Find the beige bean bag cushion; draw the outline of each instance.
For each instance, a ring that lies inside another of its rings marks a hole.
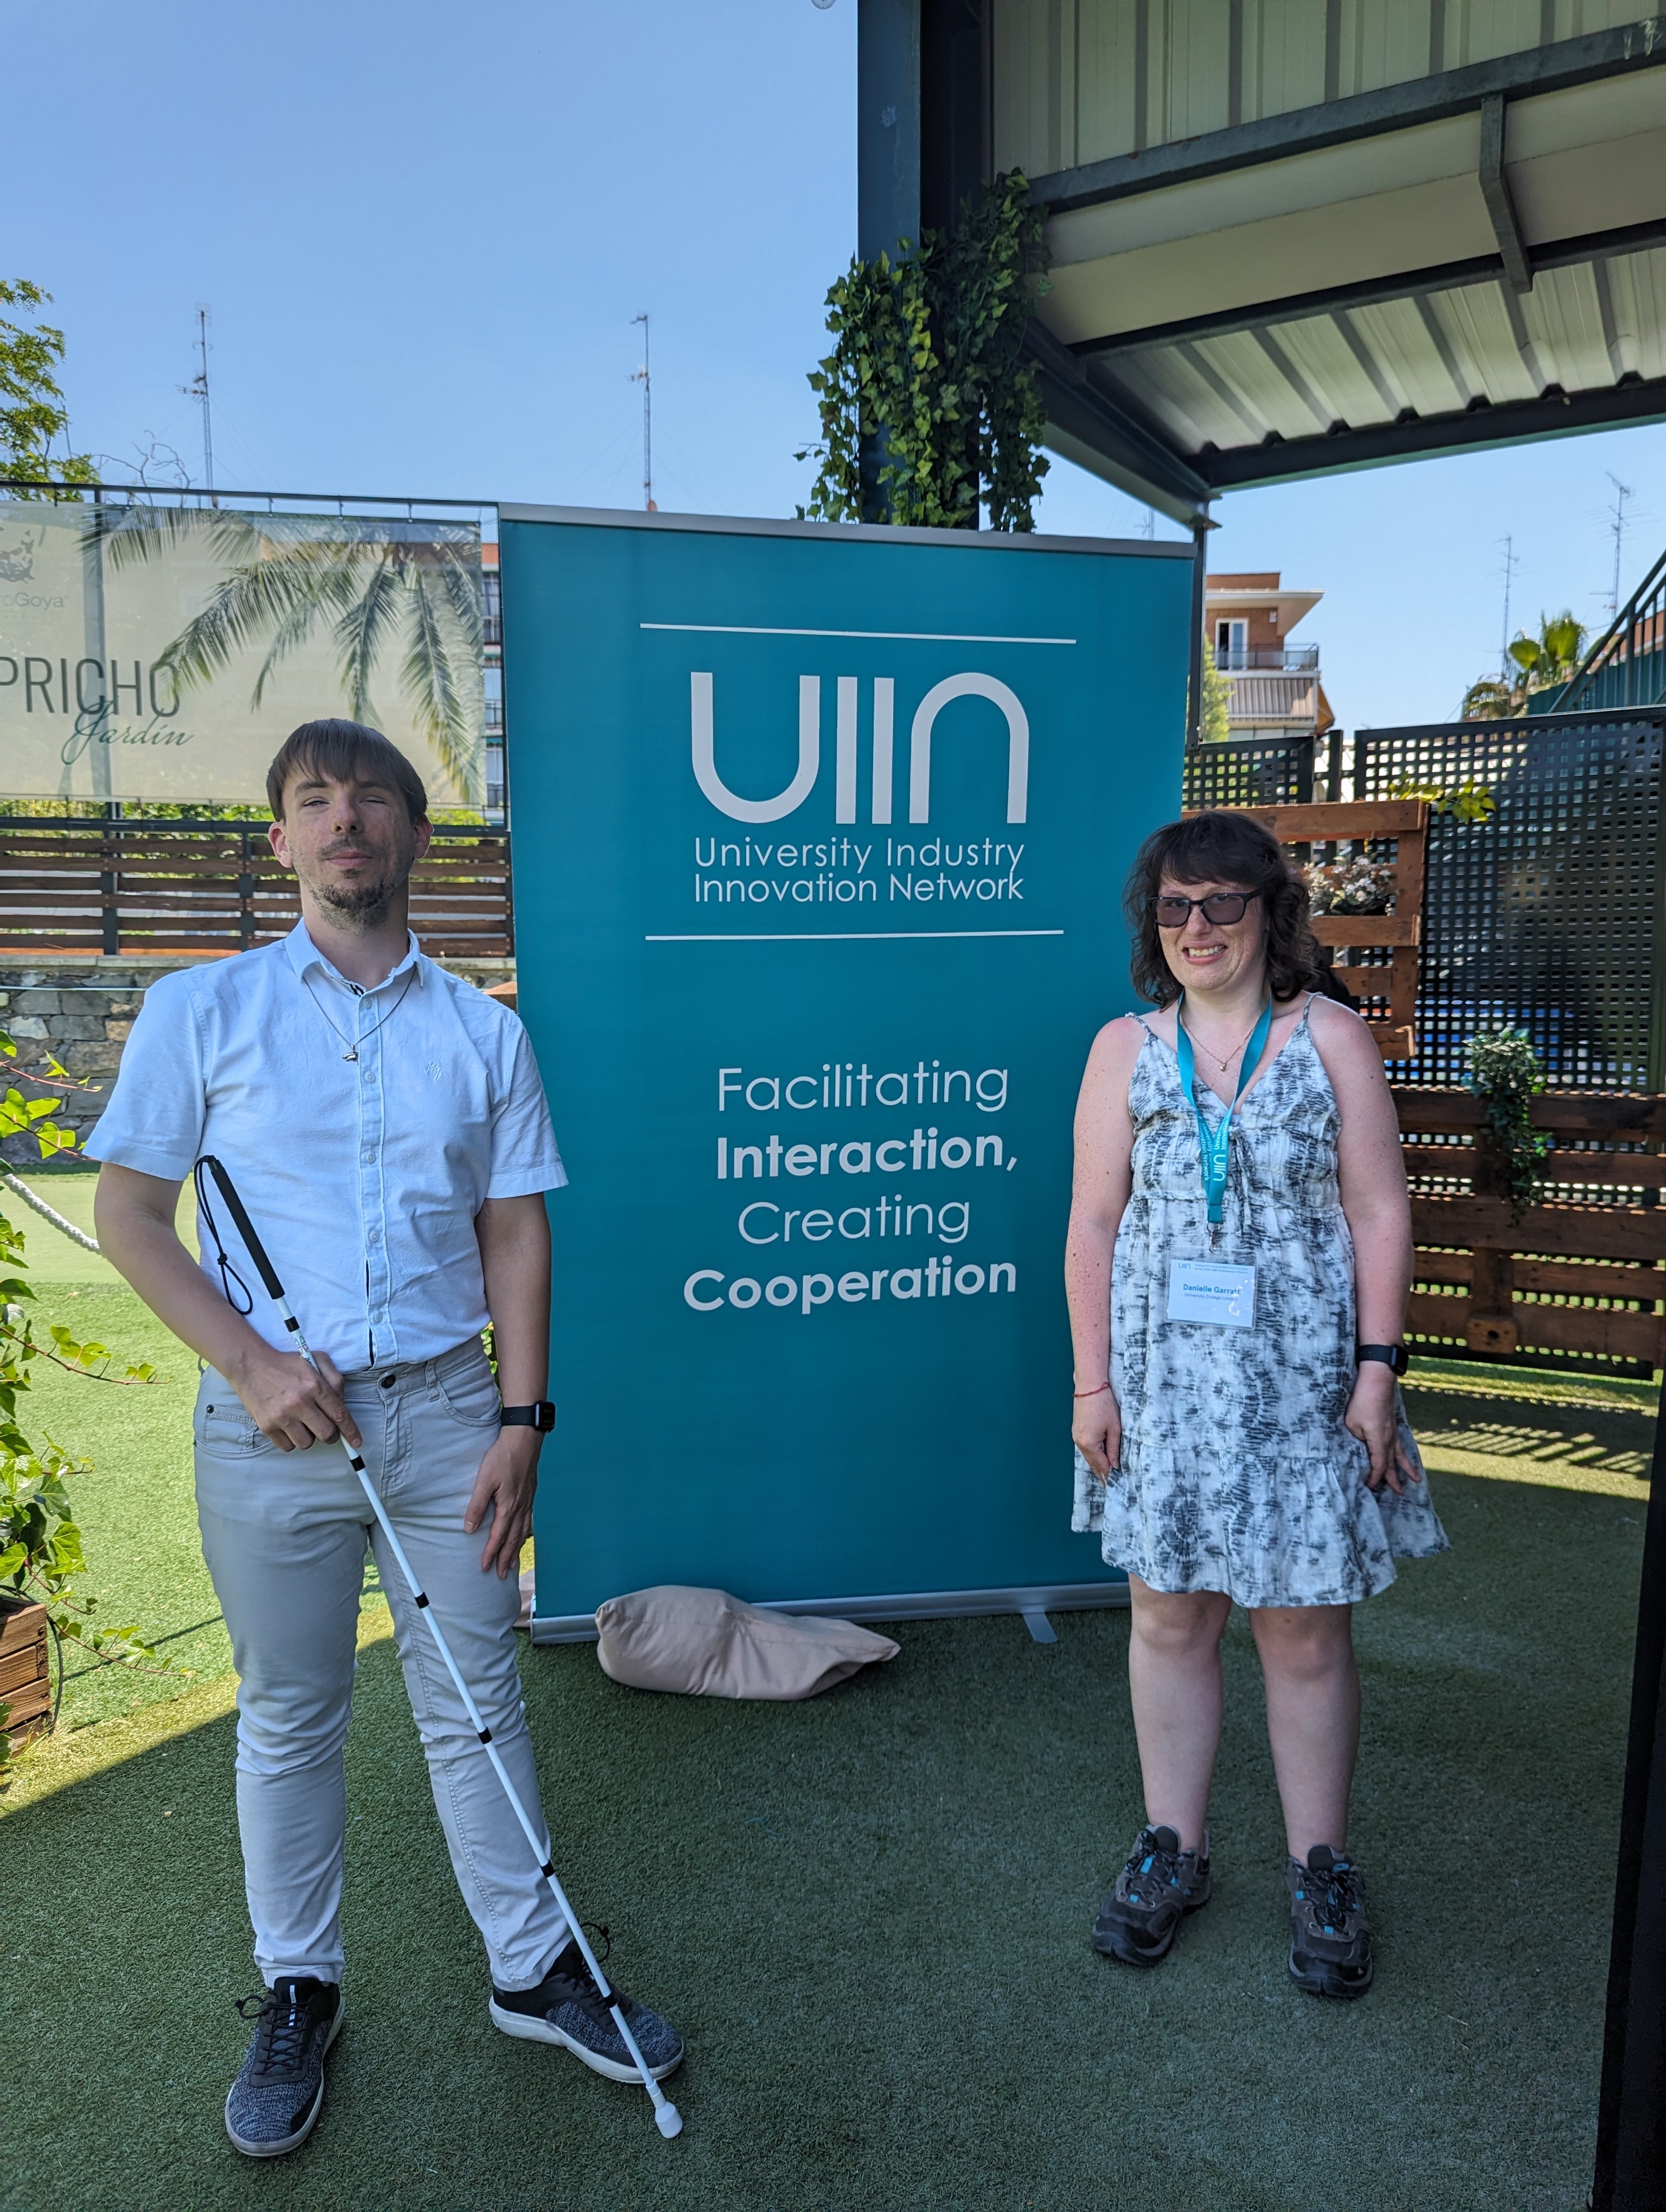
[[[637,1688],[745,1698],[798,1701],[816,1695],[871,1664],[896,1657],[897,1644],[846,1620],[786,1614],[745,1603],[721,1590],[664,1584],[606,1601],[597,1611],[599,1662],[610,1678]]]

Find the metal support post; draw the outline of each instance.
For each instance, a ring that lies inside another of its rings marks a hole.
[[[901,241],[917,245],[921,228],[921,0],[858,0],[858,255],[866,263],[897,257]],[[866,438],[861,441],[862,521],[884,523],[891,520],[889,501],[879,483],[884,441]]]
[[[1599,2107],[1595,2182],[1590,2202],[1595,2212],[1659,2212],[1666,2162],[1666,1428],[1657,1413],[1650,1501],[1646,1523],[1620,1833]]]
[[[1210,526],[1205,507],[1204,520],[1194,525],[1194,562],[1189,667],[1187,725],[1185,740],[1187,751],[1195,749],[1201,741],[1203,701],[1202,697],[1207,533]]]

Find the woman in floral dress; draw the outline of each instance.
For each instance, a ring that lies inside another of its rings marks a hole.
[[[1220,1638],[1234,1601],[1248,1610],[1264,1674],[1271,1749],[1287,1827],[1292,1978],[1314,1994],[1355,1996],[1369,1987],[1374,1966],[1362,1881],[1346,1841],[1360,1711],[1350,1609],[1395,1580],[1395,1557],[1428,1557],[1446,1547],[1397,1394],[1413,1247],[1396,1115],[1374,1040],[1359,1017],[1322,993],[1304,883],[1269,832],[1246,816],[1211,811],[1165,826],[1146,842],[1127,886],[1135,990],[1158,1011],[1111,1021],[1094,1040],[1079,1097],[1067,1278],[1075,1350],[1076,1528],[1101,1532],[1105,1560],[1127,1569],[1132,1598],[1129,1684],[1146,1796],[1146,1823],[1093,1927],[1094,1948],[1132,1965],[1155,1966],[1211,1890],[1207,1802],[1221,1722]]]

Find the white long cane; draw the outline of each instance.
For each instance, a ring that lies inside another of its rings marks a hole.
[[[653,2076],[618,2001],[575,1914],[555,1870],[547,1841],[540,1838],[455,1661],[426,1593],[423,1590],[387,1512],[369,1477],[364,1459],[342,1436],[339,1440],[386,1538],[416,1606],[427,1622],[441,1659],[539,1866],[652,2101],[659,2131],[668,2140],[681,2132],[682,2118]],[[196,1164],[198,1196],[204,1169],[212,1176],[265,1287],[301,1354],[324,1380],[278,1277],[223,1164],[216,1156],[205,1155]]]

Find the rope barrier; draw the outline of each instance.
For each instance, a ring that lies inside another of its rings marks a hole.
[[[0,1182],[22,1200],[25,1204],[81,1248],[95,1255],[100,1253],[100,1245],[50,1206],[29,1187],[9,1170],[0,1168]]]

